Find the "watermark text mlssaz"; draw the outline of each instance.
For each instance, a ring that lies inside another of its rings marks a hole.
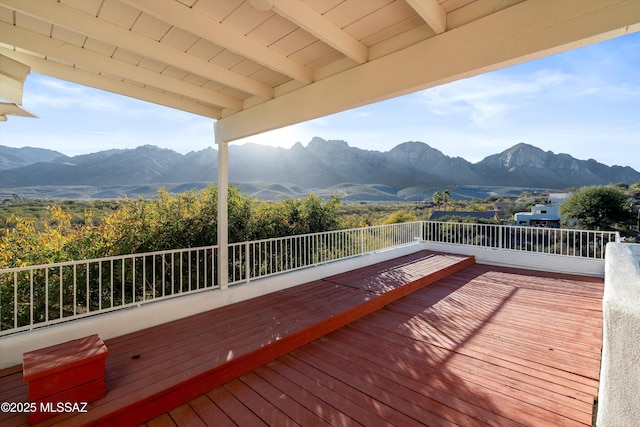
[[[42,413],[83,413],[88,411],[88,402],[2,402],[0,405],[0,411],[4,413],[33,413],[37,412]]]

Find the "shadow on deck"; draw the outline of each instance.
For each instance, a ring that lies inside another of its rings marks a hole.
[[[308,344],[206,393],[146,423],[150,427],[166,426],[353,425],[380,426],[485,426],[591,426],[593,398],[598,388],[602,323],[601,305],[603,286],[601,279],[481,265],[473,265],[442,279]],[[354,273],[355,282],[366,285],[376,280],[374,276],[358,278]]]
[[[108,424],[133,425],[144,422],[250,372],[387,305],[400,298],[473,264],[472,257],[422,251],[365,268],[344,273],[123,336],[106,342],[110,352],[106,364],[106,396],[90,405],[88,413],[76,414],[63,414],[46,421],[41,425],[87,425]],[[22,379],[21,367],[0,371],[1,401],[27,402],[27,388]],[[4,426],[18,426],[27,424],[27,415],[2,413],[0,423]]]

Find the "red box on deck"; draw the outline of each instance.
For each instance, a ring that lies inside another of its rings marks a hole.
[[[105,395],[105,360],[109,350],[96,333],[90,336],[70,341],[23,354],[23,380],[28,383],[28,397],[30,403],[35,403],[36,411],[29,414],[29,422],[33,424],[58,415],[55,409],[60,404],[90,402],[97,400]],[[41,408],[53,408],[51,412],[41,411]]]

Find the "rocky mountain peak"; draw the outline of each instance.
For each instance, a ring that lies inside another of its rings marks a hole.
[[[16,148],[0,145],[0,170],[10,169],[41,162],[50,162],[56,159],[56,158],[65,157],[62,153],[56,151],[45,149],[29,147]]]
[[[519,144],[474,164],[458,157],[450,157],[422,142],[414,141],[405,142],[386,152],[364,150],[349,146],[345,141],[324,139],[315,137],[306,147],[299,143],[288,149],[253,144],[231,145],[229,152],[229,179],[234,183],[266,182],[275,183],[294,183],[303,189],[325,188],[345,183],[369,185],[384,185],[396,188],[431,185],[475,185],[516,186],[561,189],[571,187],[622,182],[630,184],[640,181],[640,173],[628,167],[608,166],[592,160],[579,160],[567,154],[555,154],[524,143]],[[112,150],[37,163],[18,158],[20,153],[0,147],[0,188],[54,185],[103,185],[202,182],[215,182],[217,174],[217,151],[211,148],[183,155],[173,151],[147,145],[136,149]]]
[[[510,168],[520,166],[525,166],[537,168],[544,168],[547,160],[547,153],[540,149],[531,145],[523,143],[519,143],[500,154],[500,162],[504,168]]]
[[[291,148],[292,151],[297,151],[304,150],[304,147],[300,141],[299,141],[295,143]]]
[[[350,148],[347,142],[342,140],[325,140],[319,137],[313,137],[306,148],[315,153],[318,152],[329,152],[336,151],[345,150]]]
[[[445,156],[442,152],[438,150],[433,148],[427,144],[423,142],[415,141],[409,141],[396,145],[390,152],[402,153],[415,154],[423,154],[427,153],[431,155],[441,156]]]

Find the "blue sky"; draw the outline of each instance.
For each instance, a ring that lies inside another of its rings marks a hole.
[[[305,145],[314,137],[345,140],[352,146],[370,150],[387,151],[404,141],[422,141],[450,156],[459,156],[473,162],[523,142],[557,153],[567,153],[579,159],[593,158],[608,165],[630,166],[640,172],[640,33],[633,34],[375,104],[251,137],[235,143],[254,142],[267,145],[289,147],[299,141]],[[184,153],[214,146],[213,120],[31,73],[25,84],[23,107],[37,115],[38,119],[12,117],[0,125],[0,144],[15,147],[31,146],[54,149],[70,156],[117,148],[134,148],[140,145],[152,144]]]

